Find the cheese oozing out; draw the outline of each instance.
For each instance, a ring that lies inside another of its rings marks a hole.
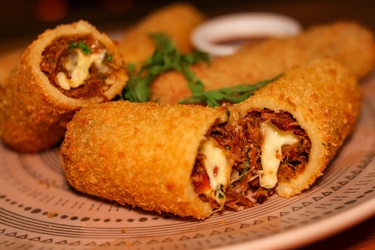
[[[72,88],[76,88],[84,84],[85,80],[89,78],[90,74],[89,69],[94,64],[100,73],[104,73],[108,72],[109,68],[102,63],[105,57],[105,51],[98,53],[84,54],[80,49],[76,49],[69,54],[66,59],[65,67],[68,72],[69,76],[68,76],[63,72],[59,72],[57,75],[57,80],[60,87],[66,90],[70,90]]]
[[[299,138],[291,132],[279,130],[273,123],[269,121],[261,122],[261,130],[263,137],[263,142],[261,150],[261,159],[262,169],[259,173],[260,181],[260,186],[267,188],[272,188],[276,186],[277,182],[277,174],[279,166],[281,161],[282,147],[284,145],[292,145],[299,142]]]
[[[224,193],[223,188],[227,186],[229,181],[230,172],[230,168],[229,168],[224,150],[221,147],[217,146],[217,142],[213,138],[209,137],[200,147],[200,152],[206,156],[204,162],[205,168],[210,180],[210,184],[211,190],[215,191],[216,201],[220,204],[225,204],[225,197]]]

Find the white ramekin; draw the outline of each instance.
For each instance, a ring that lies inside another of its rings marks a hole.
[[[222,56],[234,54],[241,44],[220,44],[216,42],[220,41],[235,38],[245,37],[249,38],[253,37],[257,38],[262,37],[280,37],[291,36],[300,33],[302,29],[300,23],[291,17],[274,13],[251,12],[245,13],[232,14],[216,17],[205,22],[197,27],[192,33],[191,40],[196,49],[209,53],[212,56]]]

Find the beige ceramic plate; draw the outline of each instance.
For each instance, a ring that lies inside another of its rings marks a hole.
[[[61,167],[59,150],[55,149],[34,155],[14,153],[0,145],[0,249],[25,249],[32,250],[47,249],[51,250],[84,249],[164,249],[187,249],[226,248],[247,249],[288,248],[300,246],[328,237],[373,216],[375,212],[375,164],[374,160],[375,144],[375,75],[361,83],[364,92],[364,101],[357,128],[325,173],[310,190],[296,197],[285,199],[274,196],[264,204],[246,210],[215,215],[204,221],[199,221],[178,218],[168,214],[159,214],[147,212],[105,201],[74,192],[67,184]]]

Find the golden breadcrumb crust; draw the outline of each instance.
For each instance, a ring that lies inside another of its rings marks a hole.
[[[35,152],[49,148],[57,144],[64,137],[66,123],[71,119],[75,111],[91,103],[99,102],[103,101],[103,97],[98,96],[88,99],[75,99],[66,96],[50,83],[48,77],[41,71],[40,66],[44,49],[60,36],[67,36],[91,34],[98,40],[105,45],[107,50],[112,54],[112,62],[123,68],[115,73],[117,74],[115,83],[104,93],[109,100],[120,94],[128,78],[127,71],[117,48],[109,38],[86,21],[81,21],[70,24],[62,25],[58,26],[54,29],[47,30],[31,43],[21,57],[19,62],[8,78],[4,88],[0,92],[0,111],[1,117],[0,132],[3,142],[11,148],[19,152]]]
[[[72,186],[79,191],[124,204],[128,204],[148,210],[160,212],[168,212],[182,216],[190,216],[200,219],[210,216],[213,211],[208,203],[202,201],[195,192],[191,180],[191,176],[199,146],[205,138],[205,134],[217,120],[223,121],[227,118],[225,109],[185,105],[161,105],[153,103],[132,103],[125,101],[114,102],[92,105],[77,112],[73,119],[68,125],[66,135],[61,147],[63,165],[67,179]]]
[[[190,36],[193,29],[203,22],[206,18],[204,13],[188,3],[184,3],[176,2],[168,5],[152,12],[126,31],[119,43],[119,47],[120,51],[123,55],[124,61],[129,64],[142,64],[146,59],[152,55],[155,49],[155,43],[149,36],[151,33],[162,32],[168,36],[174,43],[179,52],[186,53],[193,51],[193,46],[190,41]]]
[[[287,197],[298,194],[309,187],[323,172],[332,158],[337,152],[354,127],[357,119],[361,104],[361,93],[355,76],[348,70],[339,64],[329,59],[317,59],[310,62],[292,69],[288,71],[275,81],[256,92],[254,96],[243,102],[235,106],[231,112],[231,116],[235,123],[237,115],[244,116],[252,110],[266,108],[276,112],[281,111],[286,111],[292,114],[302,128],[304,129],[311,141],[311,149],[307,166],[303,173],[295,178],[288,181],[284,179],[279,180],[276,190],[280,196]]]
[[[352,71],[359,78],[364,76],[370,72],[374,67],[375,61],[375,46],[373,34],[366,28],[354,22],[337,22],[331,24],[315,26],[294,37],[283,38],[266,40],[257,44],[252,44],[245,46],[234,55],[212,59],[210,64],[203,63],[192,66],[191,69],[204,84],[206,90],[215,89],[233,86],[245,83],[251,84],[263,80],[272,78],[290,68],[316,58],[327,57],[331,58],[343,64]],[[153,82],[151,98],[161,103],[175,103],[191,95],[187,82],[181,73],[175,72],[169,72],[160,76]]]
[[[200,219],[208,218],[213,212],[209,205],[201,200],[194,191],[191,180],[191,175],[199,148],[207,133],[217,121],[225,122],[229,113],[229,122],[234,123],[253,110],[270,109],[276,112],[285,111],[291,113],[310,138],[312,145],[307,166],[303,173],[296,178],[288,181],[280,179],[276,189],[279,196],[288,197],[298,194],[309,187],[320,176],[353,128],[359,112],[361,97],[356,78],[349,70],[330,59],[318,59],[289,70],[275,81],[260,90],[252,97],[242,103],[215,108],[188,105],[145,103],[132,103],[124,101],[91,105],[78,111],[67,127],[67,132],[61,148],[64,169],[68,181],[77,190],[84,193],[157,212],[168,212],[181,216],[190,216]]]
[[[13,49],[6,53],[0,55],[0,87],[5,85],[5,83],[7,80],[11,71],[15,68],[15,66],[20,60],[21,56],[25,49],[26,48],[21,48]]]

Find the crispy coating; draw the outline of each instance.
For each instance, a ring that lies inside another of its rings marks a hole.
[[[285,197],[293,196],[300,193],[307,188],[320,176],[338,150],[352,130],[354,128],[361,104],[361,94],[356,78],[352,73],[342,66],[334,61],[329,59],[316,59],[306,64],[299,66],[288,71],[275,81],[269,84],[255,93],[255,95],[242,103],[235,105],[231,111],[231,117],[234,123],[237,116],[245,116],[250,110],[267,108],[276,112],[281,111],[286,111],[293,115],[299,124],[305,131],[309,137],[311,142],[311,149],[307,166],[302,174],[293,179],[279,179],[276,189],[278,195]]]
[[[77,190],[84,193],[157,212],[170,212],[180,216],[190,216],[200,219],[209,217],[213,212],[208,204],[199,199],[192,186],[191,175],[199,148],[207,133],[218,121],[234,123],[253,110],[267,108],[276,112],[285,111],[291,113],[310,138],[312,145],[308,164],[302,175],[290,180],[279,180],[276,190],[280,196],[287,197],[298,194],[309,187],[322,173],[353,128],[360,108],[361,96],[356,77],[348,70],[331,59],[318,59],[289,70],[275,81],[260,90],[252,97],[242,103],[215,108],[187,105],[147,103],[133,103],[121,101],[91,105],[78,111],[69,124],[61,149],[64,170],[68,181]]]
[[[145,17],[138,23],[125,32],[125,34],[120,41],[119,46],[120,51],[123,55],[124,61],[129,64],[140,64],[153,54],[155,47],[154,42],[149,37],[149,33],[163,32],[173,40],[178,50],[184,53],[192,52],[193,46],[190,41],[190,35],[193,29],[204,21],[206,17],[201,11],[188,3],[173,3],[151,13]]]
[[[153,103],[132,103],[125,101],[114,102],[92,105],[79,111],[68,125],[67,133],[61,147],[63,165],[67,179],[74,188],[81,192],[107,199],[140,207],[146,210],[161,212],[169,212],[182,216],[192,216],[199,219],[207,218],[213,212],[209,205],[201,200],[195,192],[191,180],[191,175],[199,147],[207,132],[217,119],[223,121],[228,118],[224,108],[210,108],[201,106],[179,105],[161,105]]]
[[[233,86],[244,83],[253,83],[274,77],[289,68],[298,65],[315,58],[329,57],[343,64],[351,70],[359,78],[365,76],[373,69],[375,61],[375,47],[373,34],[364,27],[356,23],[350,22],[338,22],[331,24],[313,27],[294,37],[274,39],[269,40],[256,44],[252,44],[245,46],[234,55],[218,58],[213,58],[210,65],[203,63],[192,66],[191,69],[203,82],[206,90],[214,89]],[[158,77],[152,84],[152,100],[156,100],[161,103],[175,103],[191,95],[186,79],[179,72],[169,72]]]
[[[10,51],[1,55],[0,58],[0,87],[3,87],[10,73],[14,68],[16,64],[20,61],[20,58],[25,49],[26,48],[18,48]]]
[[[128,78],[127,71],[120,55],[117,49],[111,40],[106,35],[101,33],[94,27],[85,21],[80,21],[75,23],[57,26],[55,29],[48,30],[41,34],[35,41],[31,43],[23,54],[19,62],[5,83],[6,87],[0,90],[0,125],[2,140],[7,146],[19,152],[35,152],[47,149],[59,143],[63,137],[66,129],[66,124],[77,110],[91,103],[102,102],[104,99],[101,95],[87,99],[76,99],[67,97],[55,87],[50,82],[46,75],[41,71],[40,66],[43,51],[52,41],[61,36],[92,34],[95,38],[103,43],[112,56],[112,62],[120,66],[120,69],[116,73],[116,79],[109,89],[105,91],[104,95],[110,100],[120,93],[125,85]]]
[[[5,95],[5,83],[6,83],[10,73],[15,67],[15,66],[20,60],[20,58],[25,49],[26,48],[19,48],[10,51],[0,56],[0,137],[4,128],[5,119],[5,115],[3,111],[3,107],[5,104],[4,93]]]

